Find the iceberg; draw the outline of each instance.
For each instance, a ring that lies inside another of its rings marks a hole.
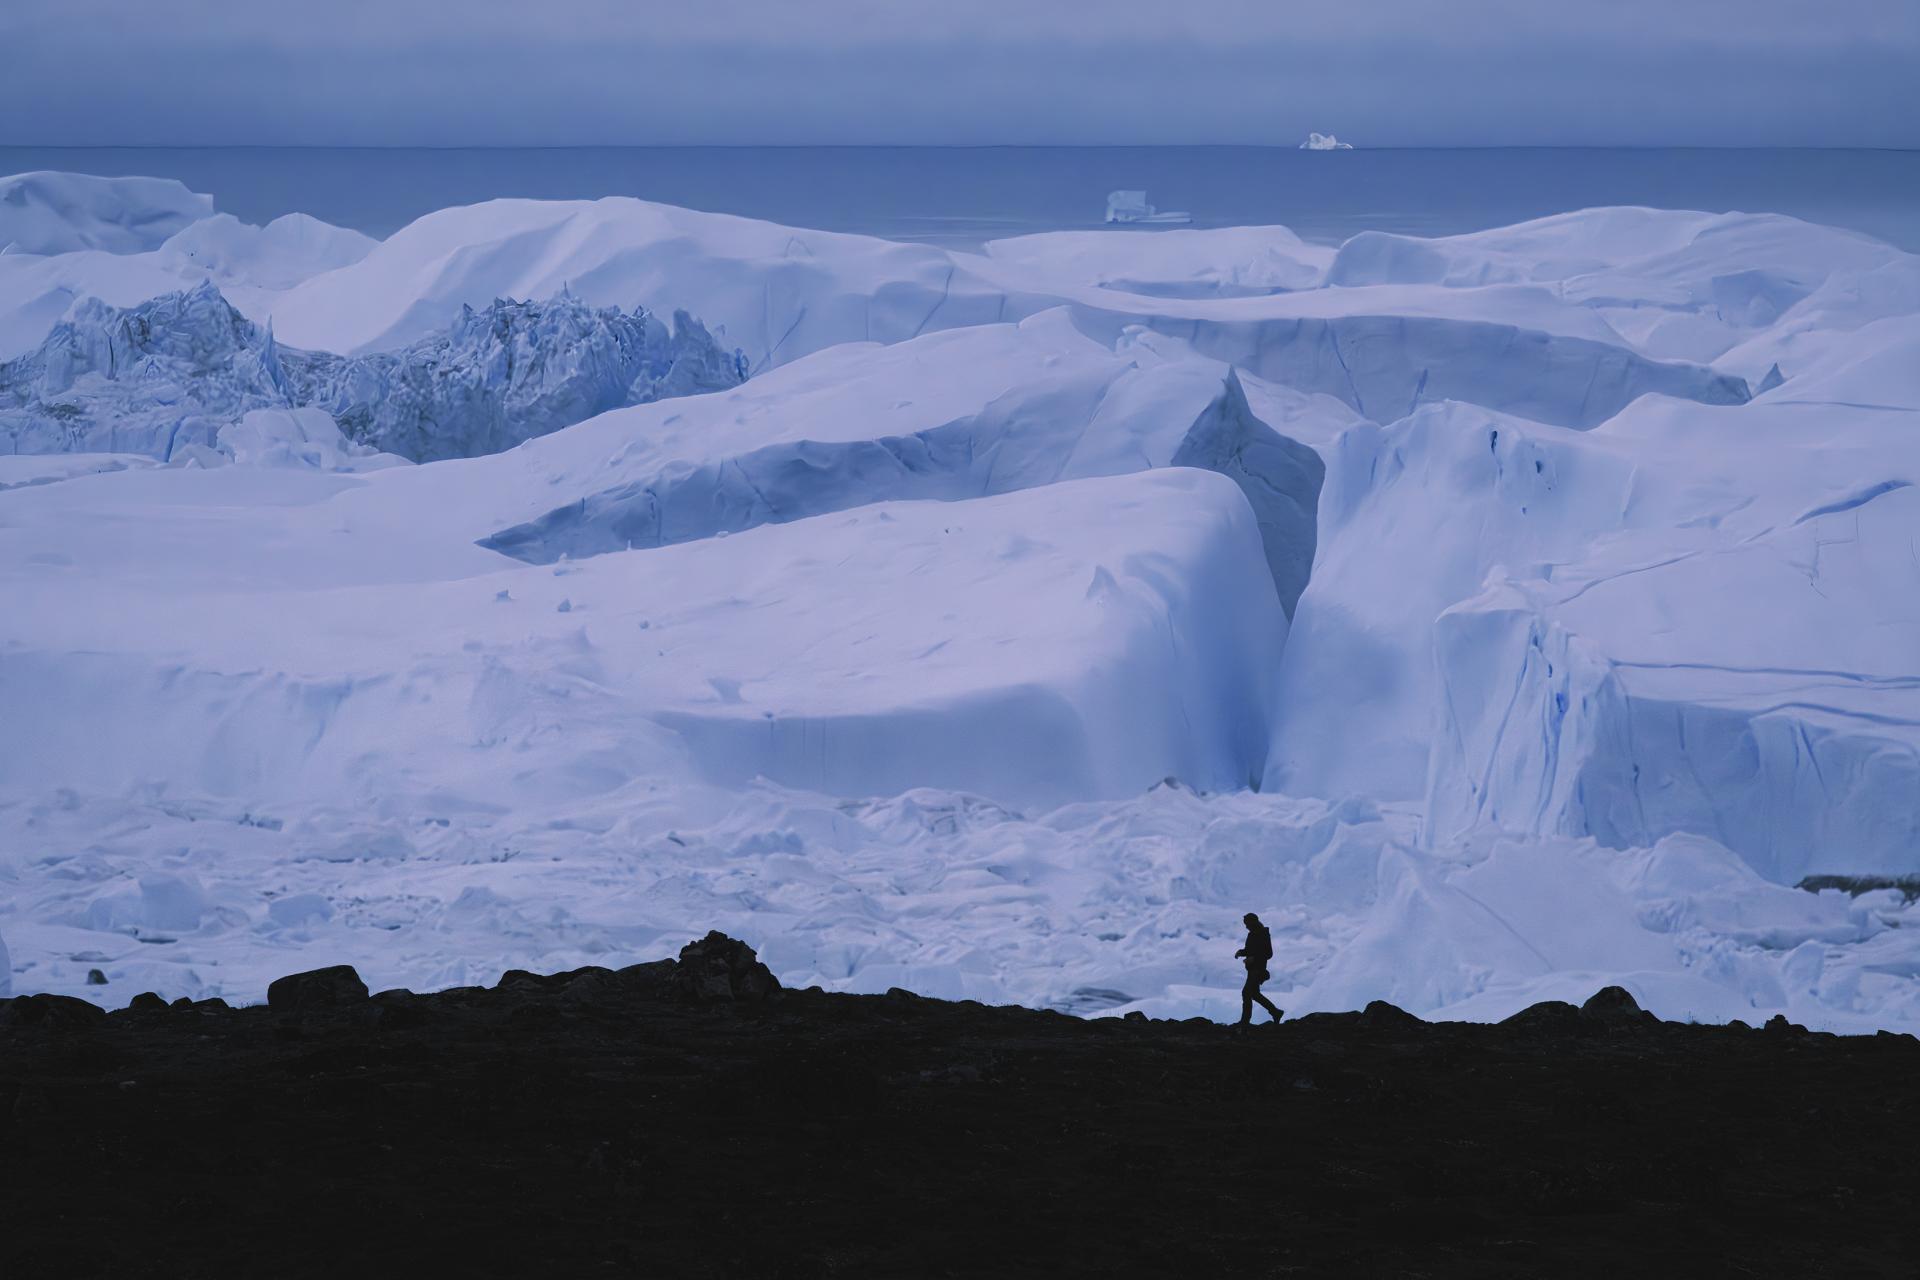
[[[1110,193],[1107,199],[1105,221],[1109,223],[1138,224],[1154,223],[1181,224],[1191,222],[1191,215],[1185,212],[1159,211],[1147,201],[1147,192],[1139,190],[1117,190]]]
[[[1298,149],[1316,151],[1337,151],[1354,149],[1351,144],[1339,141],[1334,135],[1310,132],[1308,138],[1300,144]]]
[[[39,171],[0,177],[0,253],[55,255],[84,250],[98,250],[113,254],[136,254],[158,249],[168,238],[215,213],[212,197],[191,191],[176,180],[139,177],[111,178],[60,172]]]

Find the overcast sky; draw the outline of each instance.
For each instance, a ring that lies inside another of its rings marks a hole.
[[[1831,145],[1920,147],[1920,0],[909,0],[0,0],[0,143],[59,145],[313,144],[450,145],[881,143],[1293,143],[1315,128],[1364,145]]]

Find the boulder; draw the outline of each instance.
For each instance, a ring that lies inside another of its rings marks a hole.
[[[712,930],[705,937],[682,948],[671,985],[672,992],[681,999],[703,1002],[758,1002],[772,998],[781,990],[778,980],[758,958],[752,947]]]
[[[1536,1003],[1502,1020],[1500,1026],[1537,1031],[1582,1031],[1589,1025],[1583,1017],[1580,1009],[1565,1001],[1551,1000]]]
[[[629,966],[619,970],[613,975],[626,994],[657,999],[671,994],[678,965],[674,960],[660,960]]]
[[[268,1005],[276,1011],[299,1011],[343,1007],[366,1001],[369,997],[369,990],[354,968],[348,965],[339,965],[282,977],[268,987]]]
[[[128,1006],[129,1010],[142,1011],[158,1011],[165,1010],[168,1006],[164,998],[151,991],[147,991],[138,994],[133,997]]]
[[[1642,1009],[1632,995],[1622,987],[1616,985],[1601,989],[1588,999],[1580,1009],[1583,1015],[1609,1022],[1637,1022],[1654,1020],[1653,1016]]]
[[[1377,1029],[1408,1028],[1422,1027],[1426,1025],[1422,1019],[1385,1001],[1375,1000],[1367,1004],[1361,1014],[1359,1024],[1362,1028]]]
[[[375,1027],[382,1031],[403,1030],[423,1025],[433,1018],[430,1002],[417,994],[405,989],[392,989],[375,994],[371,999],[375,1007]]]

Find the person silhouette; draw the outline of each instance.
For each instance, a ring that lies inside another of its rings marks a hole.
[[[1273,1022],[1279,1022],[1284,1014],[1260,990],[1260,985],[1270,977],[1267,966],[1273,954],[1270,933],[1254,913],[1249,912],[1242,918],[1248,929],[1246,945],[1235,953],[1236,958],[1244,957],[1247,975],[1242,991],[1242,1013],[1238,1026],[1245,1027],[1251,1024],[1252,1006],[1256,1001],[1268,1011]]]

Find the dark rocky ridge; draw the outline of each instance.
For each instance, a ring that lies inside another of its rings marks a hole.
[[[1852,1275],[1913,1275],[1911,1212],[1920,1188],[1913,1097],[1920,1045],[1904,1035],[1839,1039],[1775,1022],[1765,1029],[1662,1024],[1611,988],[1586,1005],[1542,1004],[1498,1026],[1424,1023],[1386,1004],[1241,1032],[1214,1024],[1108,1020],[922,999],[783,991],[746,948],[713,933],[670,962],[544,976],[512,971],[495,988],[362,996],[357,976],[338,968],[281,980],[268,1007],[144,1000],[110,1016],[81,1001],[35,995],[0,1004],[0,1229],[9,1276],[392,1274],[746,1276],[1366,1275],[1373,1276]]]

